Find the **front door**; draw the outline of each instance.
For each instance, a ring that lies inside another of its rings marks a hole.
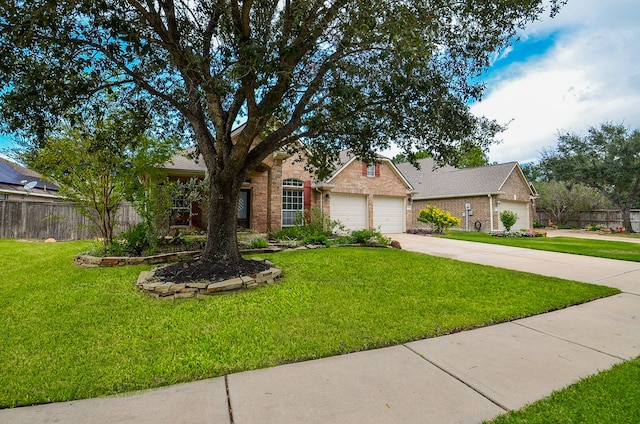
[[[246,229],[250,228],[250,190],[246,190],[242,189],[240,193],[238,204],[237,226],[241,228]]]

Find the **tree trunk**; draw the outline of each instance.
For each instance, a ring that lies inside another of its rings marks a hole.
[[[237,212],[239,196],[242,181],[238,182],[238,178],[234,179],[231,184],[226,183],[219,178],[211,178],[210,187],[210,196],[207,215],[208,226],[207,231],[207,240],[205,250],[202,257],[203,262],[224,262],[228,264],[236,264],[241,262],[242,258],[239,252],[237,240]]]
[[[634,232],[631,224],[631,207],[626,205],[625,206],[620,208],[621,209],[622,221],[625,232],[633,233]]]

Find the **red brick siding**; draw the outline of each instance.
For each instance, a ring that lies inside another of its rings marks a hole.
[[[331,192],[334,193],[357,194],[365,194],[368,198],[368,207],[369,229],[374,227],[373,200],[375,196],[396,196],[407,197],[407,188],[400,176],[396,173],[388,162],[381,162],[379,168],[379,175],[374,177],[363,175],[363,170],[366,166],[360,161],[353,161],[330,182],[335,185]],[[330,213],[330,199],[325,201],[324,208],[326,213]]]

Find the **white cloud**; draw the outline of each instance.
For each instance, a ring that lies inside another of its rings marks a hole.
[[[525,162],[537,159],[541,149],[555,145],[558,131],[585,133],[588,127],[597,126],[604,122],[623,123],[632,128],[640,128],[640,43],[640,28],[636,23],[640,17],[640,9],[633,1],[619,0],[604,2],[583,0],[570,2],[555,19],[534,23],[523,35],[523,39],[554,35],[555,44],[541,56],[534,56],[523,62],[515,62],[490,75],[485,100],[472,106],[473,112],[503,122],[513,121],[501,136],[503,143],[492,147],[489,158],[493,161],[504,162],[513,160]]]

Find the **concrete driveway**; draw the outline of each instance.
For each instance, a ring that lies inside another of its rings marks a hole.
[[[448,239],[437,237],[403,234],[389,234],[392,239],[399,241],[403,249],[438,256],[446,257],[458,260],[549,276],[618,288],[624,292],[640,295],[640,262],[623,261],[513,247]]]

